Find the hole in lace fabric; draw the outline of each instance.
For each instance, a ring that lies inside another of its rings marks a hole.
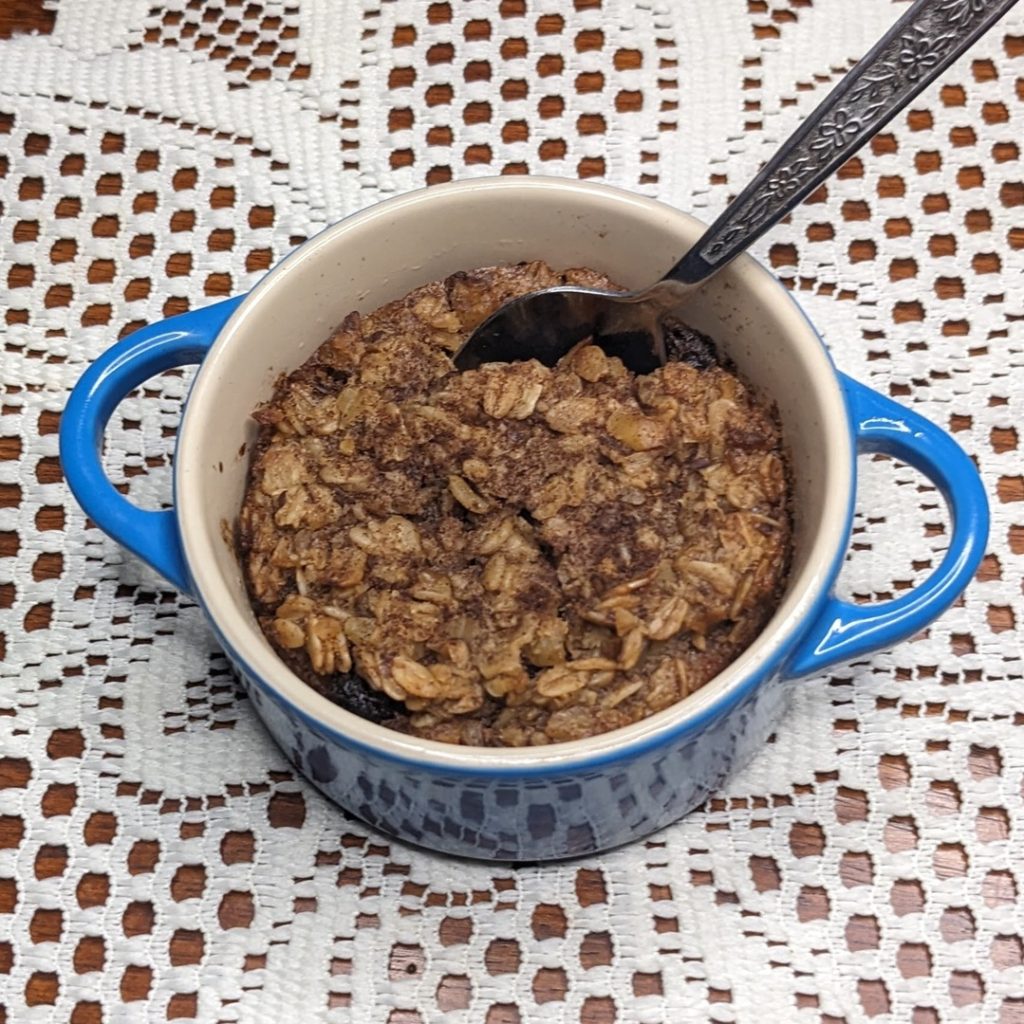
[[[858,456],[856,511],[846,560],[836,585],[837,597],[857,603],[875,603],[894,599],[922,583],[939,564],[948,545],[950,519],[944,500],[938,490],[913,468],[888,456],[876,454]]]

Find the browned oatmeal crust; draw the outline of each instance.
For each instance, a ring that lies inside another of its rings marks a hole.
[[[261,426],[239,524],[239,550],[260,626],[288,664],[315,688],[364,715],[423,737],[474,745],[529,745],[576,739],[625,725],[674,704],[709,680],[753,641],[775,607],[787,566],[790,535],[786,476],[775,412],[715,360],[712,346],[693,331],[678,342],[685,359],[638,378],[593,345],[581,344],[551,370],[535,362],[490,365],[465,373],[454,372],[449,356],[478,322],[509,297],[566,282],[612,287],[600,274],[529,264],[465,272],[423,287],[367,316],[351,315],[306,364],[279,383],[272,399],[254,414]]]

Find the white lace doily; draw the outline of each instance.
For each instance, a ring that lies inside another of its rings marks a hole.
[[[1014,13],[756,250],[797,293],[843,369],[946,426],[976,459],[993,497],[990,554],[964,598],[928,630],[892,651],[803,685],[774,742],[709,805],[647,842],[584,862],[531,868],[450,862],[384,838],[344,815],[291,773],[234,682],[197,609],[87,523],[62,483],[55,430],[67,392],[89,360],[134,326],[250,288],[264,270],[318,228],[382,197],[435,181],[508,171],[600,177],[710,217],[903,9],[887,0],[19,0],[0,11],[0,51],[0,387],[0,1021],[86,1024],[127,1021],[586,1022],[1024,1022],[1024,687],[1018,629],[1023,614],[1024,487],[1019,434],[1024,408],[1024,171],[1024,13]],[[943,548],[948,522],[937,492],[904,466],[863,460],[858,522],[844,589],[879,600],[922,579]],[[169,496],[169,460],[185,377],[164,375],[121,406],[108,437],[107,468],[137,501],[155,505]]]

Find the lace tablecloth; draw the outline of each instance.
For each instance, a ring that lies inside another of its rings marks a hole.
[[[894,1021],[1024,1022],[1024,688],[1020,648],[1024,507],[1019,427],[1024,411],[1024,173],[1024,12],[1010,16],[757,249],[820,326],[840,367],[946,426],[976,459],[991,492],[994,521],[988,557],[965,597],[935,625],[899,648],[799,686],[789,715],[764,753],[708,805],[649,841],[588,861],[534,867],[451,862],[372,833],[297,779],[248,706],[196,608],[87,523],[63,486],[55,434],[66,393],[91,358],[136,326],[249,288],[268,267],[320,227],[381,198],[429,183],[502,171],[602,178],[710,217],[906,5],[879,0],[6,0],[0,7],[0,387],[0,1019],[8,1022],[237,1021],[477,1022]],[[903,465],[863,459],[858,519],[844,591],[881,600],[923,578],[942,550],[949,525],[937,493]],[[137,502],[167,501],[170,455],[186,376],[164,375],[120,407],[107,440],[108,471]]]

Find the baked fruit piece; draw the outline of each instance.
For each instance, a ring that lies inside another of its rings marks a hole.
[[[771,616],[786,578],[790,541],[789,495],[776,412],[718,360],[710,339],[680,324],[669,344],[672,362],[640,377],[590,343],[579,344],[554,369],[532,362],[489,365],[459,374],[449,358],[481,319],[512,297],[562,283],[615,287],[592,270],[554,271],[540,262],[454,274],[364,316],[352,314],[301,368],[280,380],[270,401],[254,413],[260,427],[238,529],[239,552],[257,620],[288,666],[310,685],[357,714],[419,736],[461,744],[518,746],[573,740],[622,726],[667,708],[706,683],[749,645]]]

